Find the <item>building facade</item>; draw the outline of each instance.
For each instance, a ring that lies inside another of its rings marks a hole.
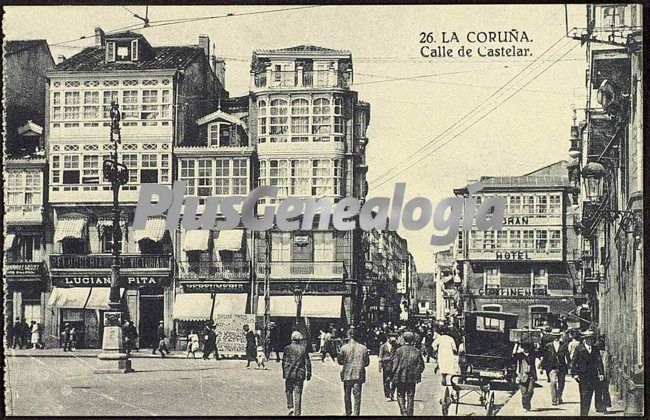
[[[605,356],[606,374],[624,404],[626,414],[643,416],[644,372],[643,272],[643,207],[644,173],[643,148],[643,25],[641,5],[598,4],[587,6],[587,26],[574,32],[573,36],[585,43],[587,60],[585,120],[571,127],[571,146],[569,153],[572,160],[569,171],[573,184],[580,189],[582,267],[584,287],[589,297],[589,307],[594,316],[594,329],[605,338]]]
[[[5,278],[4,287],[6,299],[5,304],[5,326],[10,328],[16,319],[23,319],[28,323],[34,321],[43,325],[45,316],[43,308],[47,290],[46,271],[43,263],[45,226],[48,218],[44,211],[47,194],[46,188],[47,166],[45,157],[43,132],[45,101],[45,73],[55,65],[48,46],[45,40],[6,41],[4,52],[5,77],[3,85],[5,120],[5,162],[3,175],[4,207],[4,270]]]
[[[250,104],[250,137],[256,146],[259,163],[258,185],[271,185],[279,188],[278,200],[268,199],[260,204],[260,215],[265,204],[276,204],[287,196],[329,198],[335,202],[346,196],[363,199],[366,193],[365,164],[366,129],[369,122],[369,106],[358,100],[357,93],[349,89],[352,82],[352,60],[350,52],[311,46],[299,46],[285,49],[254,51],[251,65]],[[254,238],[256,307],[259,317],[265,314],[264,281],[267,270],[266,253],[270,258],[269,274],[271,318],[287,338],[297,316],[297,299],[301,299],[301,316],[313,338],[330,324],[350,324],[358,317],[362,298],[361,279],[363,258],[361,230],[337,231],[330,225],[325,229],[285,232],[274,230],[268,235],[260,231]],[[316,217],[314,227],[318,225]]]
[[[470,231],[461,231],[457,244],[458,258],[462,265],[462,278],[461,295],[464,310],[492,310],[518,314],[518,326],[532,328],[554,323],[560,315],[567,315],[583,303],[579,269],[580,258],[577,229],[577,208],[572,201],[573,193],[566,176],[566,162],[561,161],[523,176],[507,177],[481,177],[483,189],[475,195],[478,203],[485,197],[503,197],[507,204],[502,230],[477,231],[475,227]],[[455,189],[456,196],[467,196],[467,188]]]
[[[218,99],[227,96],[214,59],[210,65],[210,44],[207,36],[201,36],[197,46],[154,47],[140,34],[129,32],[106,35],[97,27],[94,45],[63,61],[48,73],[45,127],[49,178],[49,201],[52,226],[45,239],[49,256],[47,260],[52,287],[46,306],[48,335],[58,337],[63,324],[69,323],[77,329],[80,346],[100,347],[102,334],[101,313],[108,308],[112,246],[120,247],[121,275],[119,279],[126,317],[134,322],[140,334],[140,347],[155,343],[157,324],[163,320],[167,331],[171,331],[172,323],[174,265],[172,255],[175,236],[166,231],[163,218],[149,219],[144,230],[133,230],[131,226],[141,184],[154,183],[171,186],[175,176],[173,149],[177,145],[191,145],[200,140],[198,119],[217,107]],[[129,179],[120,192],[122,242],[114,244],[112,238],[112,194],[110,182],[103,175],[103,163],[114,151],[109,138],[111,101],[117,101],[121,115],[121,141],[118,147],[119,162],[128,167]]]

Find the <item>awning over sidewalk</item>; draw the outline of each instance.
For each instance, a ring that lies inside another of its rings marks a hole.
[[[236,229],[232,230],[228,230],[220,231],[218,237],[216,241],[216,246],[217,250],[222,251],[236,251],[241,250],[242,246],[243,234],[244,231],[241,229]]]
[[[138,242],[144,239],[149,239],[153,241],[160,241],[163,237],[165,233],[165,219],[161,217],[154,218],[149,218],[146,223],[144,229],[133,229],[133,237],[135,242]]]
[[[341,295],[318,296],[312,295],[302,296],[301,317],[326,318],[341,318],[342,299]],[[296,316],[297,307],[294,296],[271,296],[270,303],[270,310],[271,316],[292,317]],[[264,315],[265,303],[263,297],[259,297],[258,302],[257,315],[260,316]]]
[[[54,239],[53,240],[55,243],[69,238],[80,239],[85,237],[86,218],[82,217],[70,217],[66,218],[58,219],[55,229]]]
[[[173,314],[173,319],[187,321],[194,321],[209,320],[213,301],[210,293],[183,293],[177,295],[174,303]],[[214,314],[220,314],[229,315],[246,313],[246,305],[249,294],[221,293],[217,293],[215,297],[214,308]]]
[[[5,236],[4,243],[4,250],[6,251],[11,249],[14,245],[16,239],[16,235],[14,234],[8,234]]]
[[[210,230],[190,230],[185,232],[185,235],[183,243],[183,250],[187,252],[188,251],[207,251],[209,248]]]
[[[106,287],[93,288],[87,287],[65,288],[60,288],[54,287],[46,306],[49,307],[55,307],[69,309],[88,309],[109,310],[108,304],[110,297],[110,288]],[[122,296],[125,289],[120,288],[120,296]]]

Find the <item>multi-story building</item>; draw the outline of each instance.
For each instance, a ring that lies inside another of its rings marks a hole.
[[[436,310],[436,318],[441,320],[448,319],[455,320],[461,311],[458,309],[459,293],[458,289],[460,278],[457,274],[457,268],[456,258],[453,247],[439,251],[434,254],[434,272],[433,272],[435,284]]]
[[[46,166],[43,132],[45,101],[45,72],[55,66],[47,42],[43,40],[18,40],[5,42],[4,71],[5,149],[3,182],[4,198],[4,245],[5,257],[3,266],[6,277],[5,326],[12,327],[15,317],[43,324],[44,320],[43,303],[47,285],[43,263],[44,215]]]
[[[352,58],[350,52],[305,45],[283,49],[254,51],[251,65],[250,108],[250,137],[256,145],[259,162],[259,185],[271,185],[279,188],[278,200],[268,200],[261,205],[274,204],[286,197],[329,197],[336,201],[346,196],[364,199],[367,188],[365,177],[367,168],[365,160],[366,130],[369,120],[369,105],[358,100],[357,93],[349,89],[352,82]],[[271,316],[281,331],[290,329],[296,317],[298,295],[302,297],[301,315],[315,338],[319,330],[331,323],[351,323],[359,314],[362,296],[361,279],[363,266],[362,237],[360,230],[338,231],[331,226],[326,230],[283,232],[275,230],[268,235],[261,233],[255,237],[255,260],[257,284],[257,315],[264,315],[264,300],[265,254],[270,253],[270,272]]]
[[[436,292],[435,273],[421,272],[418,275],[418,280],[414,286],[418,290],[416,291],[417,309],[417,314],[423,315],[436,316]]]
[[[643,218],[644,162],[643,157],[643,33],[642,4],[599,4],[587,6],[587,27],[575,30],[573,36],[585,43],[587,51],[587,64],[585,120],[571,128],[570,175],[575,186],[580,188],[581,227],[584,287],[589,297],[589,307],[594,315],[596,331],[604,336],[606,375],[614,386],[625,407],[626,414],[643,416],[644,389]]]
[[[210,65],[210,42],[207,36],[199,36],[199,45],[154,47],[142,35],[131,32],[107,34],[97,27],[94,46],[85,49],[60,63],[48,73],[45,127],[49,168],[49,199],[53,227],[47,230],[46,242],[50,252],[48,263],[53,288],[47,306],[49,334],[57,338],[62,324],[69,323],[77,328],[81,345],[99,348],[102,334],[101,311],[108,309],[112,247],[120,246],[121,284],[126,316],[134,322],[140,333],[140,346],[154,343],[157,324],[163,319],[167,331],[171,326],[173,301],[173,236],[166,232],[162,218],[149,219],[144,230],[132,230],[131,226],[141,184],[154,183],[171,186],[174,179],[174,145],[189,146],[199,144],[201,138],[196,121],[216,108],[218,100],[227,95],[223,87],[223,64],[214,59]],[[121,142],[118,147],[119,161],[128,167],[129,179],[120,192],[122,242],[114,244],[112,238],[112,193],[110,184],[103,174],[103,161],[113,153],[113,145],[109,140],[111,101],[117,101],[121,115]]]
[[[457,259],[462,262],[462,277],[461,296],[465,310],[491,310],[519,314],[518,326],[537,327],[546,323],[553,324],[560,315],[566,315],[575,310],[577,305],[582,304],[579,276],[580,257],[577,230],[577,207],[573,203],[573,191],[566,176],[566,161],[561,161],[525,175],[504,177],[481,177],[483,189],[474,195],[479,203],[486,197],[504,197],[507,205],[502,230],[478,231],[475,226],[471,231],[460,231],[457,245]],[[467,196],[467,188],[454,189],[456,196]]]

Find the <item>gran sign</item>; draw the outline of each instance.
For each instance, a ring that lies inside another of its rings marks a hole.
[[[111,276],[94,276],[52,276],[53,285],[57,286],[78,287],[110,287],[111,283]],[[142,286],[168,286],[170,283],[170,276],[120,276],[117,284],[121,287],[125,287],[132,288]]]

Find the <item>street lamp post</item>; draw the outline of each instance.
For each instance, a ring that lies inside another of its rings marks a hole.
[[[298,330],[300,323],[301,312],[302,302],[302,298],[303,290],[298,286],[296,286],[293,292],[294,294],[294,299],[296,303],[296,330]]]
[[[118,146],[121,142],[120,126],[119,125],[121,117],[118,105],[115,101],[111,101],[110,122],[110,140],[114,147],[111,159],[106,160],[103,165],[104,173],[111,183],[113,196],[112,209],[113,216],[112,220],[113,236],[110,292],[109,299],[109,310],[104,313],[103,323],[104,327],[102,345],[102,353],[97,357],[102,360],[117,361],[117,371],[124,373],[133,372],[128,355],[123,352],[122,327],[122,307],[119,290],[120,264],[120,247],[122,234],[120,226],[120,219],[121,209],[119,205],[119,188],[128,182],[128,168],[118,162]],[[111,372],[116,369],[106,369]]]

